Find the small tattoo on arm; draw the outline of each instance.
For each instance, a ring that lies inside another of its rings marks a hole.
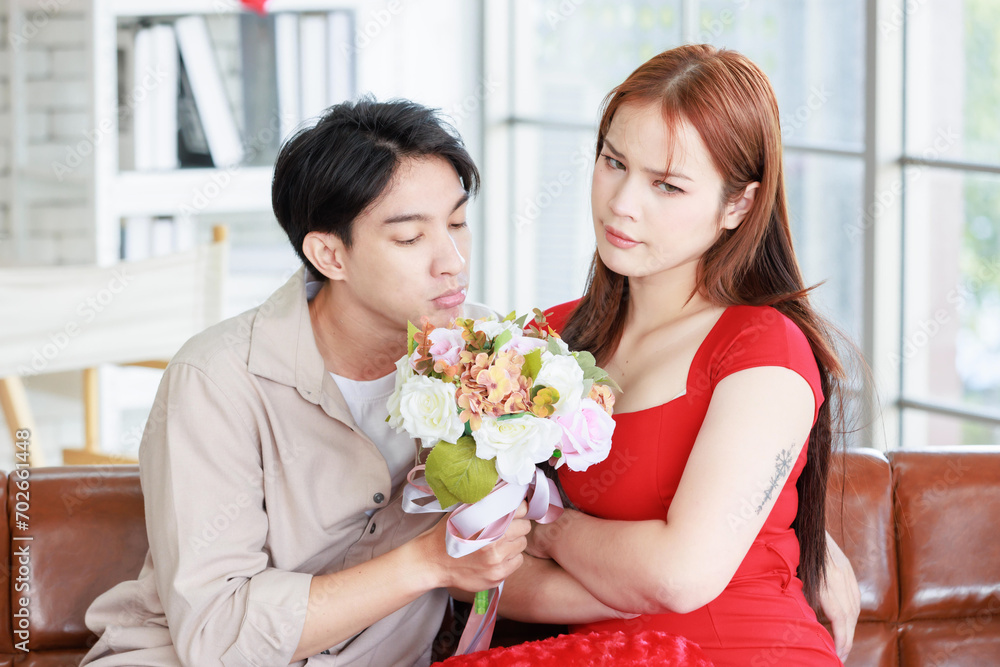
[[[755,510],[758,515],[762,512],[764,506],[772,496],[775,490],[781,487],[792,467],[792,448],[787,448],[775,455],[775,470],[770,479],[768,487],[764,492],[762,500]]]

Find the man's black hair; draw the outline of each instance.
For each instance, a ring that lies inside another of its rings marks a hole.
[[[480,181],[478,170],[456,131],[433,110],[411,101],[399,100],[380,102],[368,96],[330,107],[314,126],[299,131],[282,146],[276,161],[272,185],[272,205],[274,213],[300,258],[316,277],[323,277],[303,254],[303,240],[312,231],[336,234],[349,249],[352,242],[352,227],[355,219],[384,194],[401,162],[406,158],[441,157],[454,167],[463,186],[471,196],[478,192]]]

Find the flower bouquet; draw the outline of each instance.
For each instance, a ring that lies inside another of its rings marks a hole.
[[[555,484],[536,467],[544,461],[580,472],[608,457],[615,423],[611,416],[614,401],[613,382],[588,351],[573,352],[547,324],[543,313],[535,308],[535,319],[526,324],[528,316],[455,320],[449,327],[408,327],[408,354],[398,361],[395,389],[388,402],[388,423],[399,432],[405,431],[431,449],[424,464],[412,470],[404,496],[404,510],[411,512],[450,512],[447,551],[454,557],[464,556],[502,537],[522,500],[530,502],[527,518],[544,523],[556,520],[563,510]],[[488,644],[500,588],[490,601],[486,592],[477,593],[473,613],[487,618],[471,640],[464,636],[458,652]]]

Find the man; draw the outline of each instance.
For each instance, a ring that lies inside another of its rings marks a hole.
[[[139,452],[150,549],[138,580],[122,583],[94,601],[86,622],[101,638],[82,663],[96,665],[289,665],[426,665],[445,610],[448,587],[476,591],[493,587],[520,566],[529,522],[515,519],[503,540],[472,555],[453,560],[444,550],[444,524],[438,515],[405,515],[400,502],[405,476],[419,454],[417,442],[386,427],[386,402],[393,389],[394,362],[405,353],[405,322],[444,324],[463,313],[470,241],[465,215],[467,200],[478,191],[479,174],[465,149],[430,110],[409,102],[378,103],[367,99],[332,107],[316,125],[292,138],[278,155],[273,184],[273,210],[306,267],[258,308],[199,333],[180,350],[164,374]]]

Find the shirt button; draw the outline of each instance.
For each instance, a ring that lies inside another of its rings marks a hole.
[[[377,504],[381,504],[384,499],[384,495],[380,492],[376,492],[373,497],[373,501]]]
[[[376,524],[374,523],[372,523],[370,528],[369,533],[372,534],[375,532],[376,528]]]

